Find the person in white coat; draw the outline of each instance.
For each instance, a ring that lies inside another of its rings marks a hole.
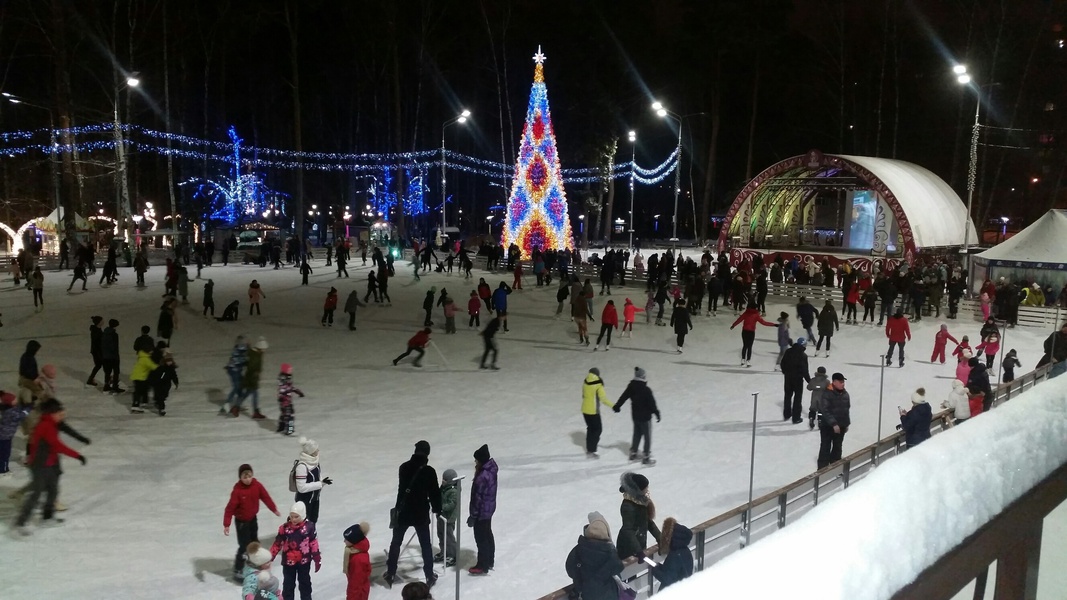
[[[948,397],[942,402],[941,407],[944,409],[952,409],[954,418],[953,424],[956,425],[965,421],[971,417],[970,409],[966,387],[964,383],[958,379],[954,379],[952,383],[953,388]]]

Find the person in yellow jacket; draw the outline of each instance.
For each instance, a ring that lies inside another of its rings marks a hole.
[[[143,406],[149,404],[148,393],[150,389],[149,379],[153,371],[158,368],[158,364],[152,360],[152,354],[144,349],[138,350],[138,358],[131,372],[130,377],[134,387],[131,412],[136,413],[144,413]]]
[[[610,408],[614,407],[613,403],[608,399],[603,381],[600,377],[600,370],[595,367],[590,369],[583,383],[583,391],[582,414],[587,426],[586,439],[586,454],[588,458],[599,458],[597,448],[603,428],[598,405],[603,404]]]
[[[1035,283],[1030,287],[1025,289],[1025,297],[1021,304],[1024,306],[1029,306],[1040,307],[1045,305],[1045,299],[1044,294],[1039,284]]]

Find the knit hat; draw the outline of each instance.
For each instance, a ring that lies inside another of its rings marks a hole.
[[[635,367],[634,374],[634,379],[640,381],[646,381],[646,372],[643,368],[639,367]]]
[[[596,367],[592,367],[594,368],[590,368],[589,373],[595,375],[599,377],[600,375],[600,370]]]
[[[429,442],[423,440],[419,440],[415,445],[415,454],[426,456],[430,455],[431,448]]]
[[[918,405],[926,402],[925,395],[925,388],[920,387],[912,394],[911,401],[913,405]]]
[[[779,321],[783,321],[787,319],[789,317],[788,313],[784,311],[780,313]]]
[[[99,316],[93,316],[92,315],[91,320],[93,324],[98,325],[103,321],[103,317]]]
[[[0,404],[7,406],[14,406],[16,398],[15,394],[8,392],[0,392]]]
[[[305,437],[300,437],[299,442],[301,446],[301,451],[306,454],[314,456],[318,452],[319,448],[319,444],[315,440],[309,439]]]
[[[51,379],[55,379],[56,375],[56,367],[51,364],[46,364],[41,368],[41,372],[46,378]]]
[[[253,470],[253,469],[251,465],[246,463],[239,466],[239,477],[243,475],[246,471],[252,474]]]
[[[262,547],[258,541],[252,541],[247,547],[246,554],[248,563],[252,566],[256,568],[262,567],[272,562],[271,553],[269,549]]]
[[[141,331],[142,335],[146,335],[150,333],[150,326],[146,325],[141,326]]]
[[[109,327],[113,328],[119,326],[119,321],[116,319],[110,319],[108,322]]]
[[[356,544],[365,539],[367,533],[369,533],[370,527],[367,522],[359,522],[346,529],[343,534],[343,539],[351,544]]]
[[[980,363],[981,361],[976,357],[971,357],[968,361],[968,365],[972,368],[973,368],[977,367]]]
[[[585,537],[603,541],[611,541],[612,539],[610,528],[605,518],[598,512],[594,511],[587,514],[588,524],[585,529]]]
[[[291,514],[295,513],[295,514],[299,515],[300,519],[305,520],[307,512],[305,503],[301,501],[296,501],[292,506],[289,512]]]
[[[64,410],[62,403],[58,399],[50,398],[40,404],[38,408],[42,414],[51,414],[60,412]]]
[[[457,472],[453,469],[446,469],[443,473],[442,477],[446,483],[451,482],[456,480],[458,476]]]
[[[798,345],[802,347],[806,346],[807,340],[803,337],[799,337],[796,341],[796,345]]]
[[[268,349],[269,347],[267,340],[261,336],[255,345],[255,348],[262,351]]]
[[[287,375],[292,375],[292,368],[291,364],[287,363],[283,363],[280,368],[280,373]]]
[[[821,366],[816,369],[816,373],[825,375],[826,373],[826,368],[823,366]]]
[[[632,480],[639,490],[646,490],[649,484],[649,480],[644,476],[640,474],[634,474]]]
[[[479,463],[484,464],[490,460],[491,458],[490,452],[487,444],[484,444],[474,452],[473,456]]]

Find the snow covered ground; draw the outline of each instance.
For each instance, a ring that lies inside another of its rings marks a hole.
[[[91,314],[120,319],[120,346],[130,348],[141,324],[156,326],[164,269],[151,268],[146,289],[136,289],[127,268],[117,286],[67,294],[68,276],[46,271],[46,310],[34,314],[30,293],[5,281],[0,297],[3,319],[0,382],[14,388],[18,357],[28,339],[40,340],[39,364],[56,363],[70,423],[93,440],[85,450],[87,467],[65,459],[60,499],[69,506],[64,527],[36,531],[27,539],[0,536],[5,597],[136,597],[235,598],[240,588],[228,579],[236,539],[222,536],[222,513],[240,464],[249,461],[284,513],[292,502],[286,476],[299,451],[298,440],[273,434],[275,423],[215,415],[229,384],[223,368],[237,333],[268,339],[261,403],[269,417],[278,416],[271,379],[283,361],[294,365],[294,381],[308,396],[296,401],[296,430],[320,442],[323,473],[336,482],[323,492],[319,531],[324,569],[312,577],[317,598],[343,597],[342,531],[354,522],[369,520],[375,579],[372,599],[400,597],[379,584],[388,543],[387,515],[396,495],[396,469],[421,438],[432,443],[430,462],[439,473],[450,467],[471,476],[474,450],[486,442],[500,466],[500,489],[494,527],[497,543],[496,569],[486,578],[462,577],[464,598],[535,598],[569,582],[562,566],[591,509],[601,511],[618,532],[618,475],[632,469],[647,473],[660,520],[671,515],[690,525],[743,503],[747,494],[752,392],[760,392],[755,480],[757,496],[814,471],[819,434],[781,421],[781,376],[770,368],[778,351],[772,327],[758,330],[753,369],[739,368],[740,329],[729,331],[730,313],[697,318],[683,355],[675,355],[672,330],[638,323],[633,339],[616,338],[609,353],[579,346],[572,322],[554,319],[555,289],[529,287],[510,296],[510,333],[500,335],[500,372],[478,370],[481,342],[460,314],[457,335],[443,335],[441,311],[435,309],[435,339],[448,365],[431,348],[421,369],[389,363],[422,323],[421,300],[429,286],[447,287],[462,307],[475,285],[455,275],[429,274],[416,284],[405,264],[390,287],[393,306],[360,309],[357,332],[349,332],[342,312],[333,328],[320,327],[321,305],[329,286],[338,286],[342,305],[351,288],[365,289],[366,267],[350,267],[351,278],[340,281],[318,259],[310,287],[302,287],[295,269],[274,270],[242,265],[206,268],[203,277],[214,277],[217,314],[233,298],[247,311],[247,283],[257,277],[266,295],[262,315],[224,324],[200,317],[201,282],[192,282],[190,304],[181,308],[173,345],[182,385],[170,398],[167,417],[128,414],[129,393],[114,398],[82,386],[90,366],[88,330]],[[606,414],[600,461],[584,458],[584,425],[579,412],[581,381],[592,366],[598,366],[614,400],[638,366],[645,367],[664,419],[653,427],[655,467],[643,469],[626,461],[631,430],[628,407],[621,415]],[[880,329],[842,325],[831,359],[810,359],[810,364],[845,373],[852,396],[853,426],[845,440],[846,454],[876,440],[880,356],[886,345]],[[906,367],[886,369],[883,436],[894,428],[897,410],[921,384],[935,404],[947,394],[955,367],[927,363],[938,319],[915,324]],[[1046,331],[1010,330],[1004,347],[1017,349],[1025,372],[1037,362]],[[9,525],[18,507],[5,495],[28,478],[18,467],[16,477],[0,479],[0,517]],[[412,548],[401,557],[400,575],[420,579],[420,562]],[[261,509],[260,536],[269,541],[282,520]],[[472,530],[463,528],[461,567],[474,563]],[[618,307],[627,296],[643,306],[643,286],[615,289]],[[979,322],[953,321],[950,332],[977,338]],[[451,569],[434,592],[440,599],[454,596]],[[789,306],[770,299],[768,319]],[[605,297],[595,298],[595,335]],[[123,359],[124,379],[133,363],[132,350]],[[503,276],[486,277],[493,287]]]

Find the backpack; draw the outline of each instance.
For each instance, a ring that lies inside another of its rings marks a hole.
[[[297,488],[295,470],[300,461],[295,459],[293,465],[289,474],[289,492],[297,492]]]

